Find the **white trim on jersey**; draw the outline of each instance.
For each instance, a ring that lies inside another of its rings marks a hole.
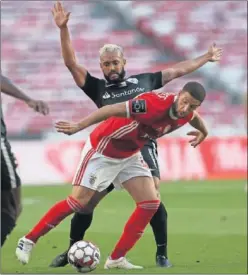
[[[4,160],[5,160],[9,175],[10,179],[11,186],[12,188],[16,188],[17,186],[17,184],[15,172],[14,168],[9,155],[8,152],[8,151],[3,138],[1,138],[1,150],[3,154]]]
[[[126,101],[126,106],[127,118],[130,118],[130,112],[129,105],[129,101]]]
[[[130,128],[130,126],[131,128],[134,123],[135,125],[135,121],[131,122],[133,123],[124,126],[118,129],[109,136],[103,138],[99,143],[96,150],[99,152],[100,151],[101,151],[100,147],[104,146],[104,145],[107,140],[113,138],[111,137],[115,137],[115,135],[121,133],[119,132],[125,131],[125,130]]]
[[[132,131],[136,128],[138,127],[139,123],[137,121],[133,121],[133,122],[118,129],[113,133],[109,136],[103,138],[99,143],[96,150],[97,152],[102,153],[107,146],[111,138],[120,138],[126,134],[131,132]]]

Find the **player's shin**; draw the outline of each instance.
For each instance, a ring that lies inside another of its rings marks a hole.
[[[160,202],[159,200],[148,200],[150,201],[145,201],[137,203],[137,206],[135,210],[127,222],[125,226],[124,231],[121,237],[115,247],[113,253],[112,251],[111,257],[113,260],[118,259],[125,256],[126,254],[135,244],[141,237],[143,233],[145,228],[157,210],[159,206]]]
[[[89,197],[90,196],[91,198],[89,202],[87,203],[84,200],[83,204],[85,205],[87,204],[87,207],[85,208],[83,213],[75,213],[71,221],[70,238],[70,242],[69,247],[71,247],[74,243],[83,239],[85,234],[85,233],[90,226],[92,222],[93,216],[93,212],[95,208],[98,204],[107,194],[113,190],[113,185],[101,192],[94,192],[91,190],[84,189],[84,193]]]
[[[79,212],[84,207],[78,201],[71,196],[70,196],[65,200],[61,201],[55,204],[42,218],[36,225],[25,237],[35,243],[37,242],[39,238],[47,233],[52,229],[58,225],[61,221],[74,212]]]
[[[84,237],[85,233],[90,226],[92,222],[93,216],[93,212],[91,213],[75,213],[71,221],[70,237],[70,241],[69,248],[76,242],[82,240]]]
[[[167,257],[167,212],[163,203],[161,202],[157,211],[152,218],[150,222],[154,235],[157,246],[157,250],[156,255],[159,256],[157,255],[165,256],[166,259]]]

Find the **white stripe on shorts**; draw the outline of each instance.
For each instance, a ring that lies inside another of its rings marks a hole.
[[[157,165],[156,160],[156,156],[155,149],[151,149],[149,146],[148,151],[150,156],[153,162],[155,167],[158,168]]]
[[[4,159],[6,163],[10,179],[11,185],[12,188],[16,188],[17,187],[17,183],[16,179],[15,172],[14,168],[9,155],[3,138],[1,138],[1,149]]]

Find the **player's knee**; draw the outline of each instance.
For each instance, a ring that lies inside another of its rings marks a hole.
[[[155,213],[158,209],[160,205],[161,201],[158,199],[153,199],[155,200],[150,200],[144,201],[137,203],[137,207],[142,208],[140,209],[148,210]]]
[[[76,213],[82,213],[84,211],[85,207],[85,205],[81,203],[82,202],[75,197],[71,195],[72,196],[68,196],[67,198],[67,202],[71,209]]]
[[[86,208],[86,207],[89,203],[91,199],[95,193],[95,191],[85,187],[81,186],[73,186],[72,193],[70,197],[71,197],[79,203]]]
[[[86,205],[81,209],[80,214],[89,215],[87,214],[92,214],[94,211],[95,207],[89,204]]]
[[[8,235],[11,233],[15,226],[15,220],[6,213],[5,212],[1,212],[1,246],[3,246],[3,245],[6,240]]]
[[[143,210],[143,212],[147,212],[144,214],[151,219],[149,219],[149,222],[158,210],[160,205],[160,200],[158,199],[154,199],[156,200],[143,201],[139,203],[137,203],[137,207]]]
[[[166,222],[168,215],[167,211],[163,203],[161,202],[157,211],[158,213],[158,218],[162,221]]]

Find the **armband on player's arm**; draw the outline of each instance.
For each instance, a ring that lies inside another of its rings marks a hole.
[[[205,124],[203,120],[200,116],[195,110],[193,113],[193,116],[190,122],[189,122],[191,126],[198,130],[204,134],[206,136],[208,135],[208,131]]]
[[[134,99],[126,102],[126,107],[127,117],[136,117],[138,115],[146,114],[147,112],[147,107],[146,100],[144,99]]]

